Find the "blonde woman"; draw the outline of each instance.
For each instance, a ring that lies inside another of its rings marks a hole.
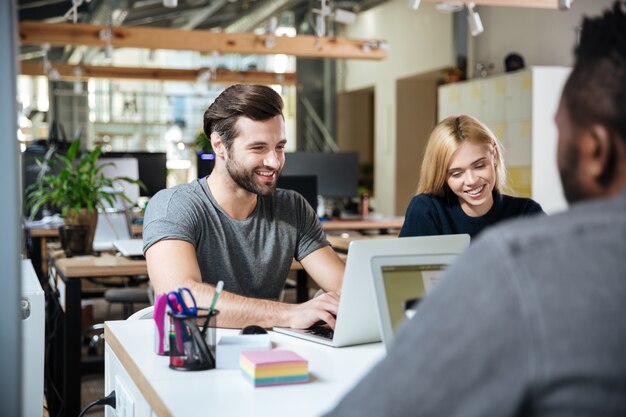
[[[469,115],[460,115],[446,118],[435,127],[428,141],[422,165],[417,193],[408,206],[400,237],[465,233],[473,237],[479,234],[484,228],[504,219],[520,216],[543,213],[541,206],[531,199],[514,197],[500,193],[506,186],[506,174],[501,147],[494,134],[482,123]]]

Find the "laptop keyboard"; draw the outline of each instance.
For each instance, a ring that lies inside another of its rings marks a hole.
[[[327,339],[332,340],[334,335],[334,330],[326,326],[314,326],[308,329],[307,328],[307,333],[322,337]]]

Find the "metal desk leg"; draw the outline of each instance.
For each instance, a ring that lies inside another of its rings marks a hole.
[[[63,318],[63,331],[64,337],[63,346],[63,363],[59,364],[63,369],[64,416],[76,416],[80,413],[81,399],[81,299],[81,279],[65,279],[62,275],[58,278],[63,281],[65,285],[65,308]]]

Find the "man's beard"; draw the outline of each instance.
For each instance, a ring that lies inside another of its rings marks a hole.
[[[274,193],[276,189],[276,179],[281,171],[277,171],[273,182],[269,183],[263,183],[255,182],[255,175],[254,171],[261,168],[256,168],[251,170],[247,170],[231,157],[226,162],[226,169],[233,180],[242,188],[249,192],[259,195],[270,195]]]
[[[570,145],[567,151],[566,150],[565,161],[558,166],[564,195],[569,204],[570,204],[589,199],[590,195],[586,193],[582,185],[578,180],[579,156],[578,151],[576,146]]]

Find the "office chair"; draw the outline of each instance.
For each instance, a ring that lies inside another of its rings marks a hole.
[[[109,304],[109,308],[108,313],[110,313],[111,304],[118,303],[122,304],[123,314],[124,318],[128,317],[133,313],[134,304],[144,304],[151,303],[149,293],[149,289],[145,287],[138,287],[134,288],[129,287],[129,288],[112,289],[105,291],[104,298]]]
[[[127,320],[135,320],[150,319],[153,317],[154,309],[154,305],[151,305],[137,311],[127,318]]]

